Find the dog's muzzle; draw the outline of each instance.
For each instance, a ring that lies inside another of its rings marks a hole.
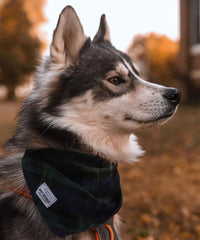
[[[177,106],[179,104],[181,96],[181,94],[180,90],[179,90],[175,88],[168,88],[163,95],[163,97],[165,97],[169,102],[175,106]]]

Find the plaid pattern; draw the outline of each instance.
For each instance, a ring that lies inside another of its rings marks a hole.
[[[92,156],[76,152],[51,149],[41,149],[39,150],[26,150],[22,160],[22,166],[25,178],[36,206],[51,230],[60,237],[64,237],[71,234],[82,232],[91,228],[99,226],[109,219],[118,212],[122,204],[122,195],[120,185],[120,181],[117,164],[111,164],[97,156]],[[57,199],[57,201],[47,209],[36,194],[38,187],[45,182]]]

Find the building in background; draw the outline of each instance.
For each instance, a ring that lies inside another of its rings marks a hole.
[[[200,0],[180,0],[180,42],[179,67],[180,71],[185,81],[187,87],[188,97],[195,100],[200,98]]]

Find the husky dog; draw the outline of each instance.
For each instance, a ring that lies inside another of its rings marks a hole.
[[[80,20],[72,7],[67,6],[60,15],[50,48],[50,56],[42,61],[37,70],[35,81],[35,87],[27,98],[19,115],[19,125],[15,136],[7,142],[7,147],[10,153],[0,161],[0,240],[47,240],[60,239],[47,226],[37,209],[32,200],[14,192],[9,186],[14,184],[16,189],[22,189],[27,188],[21,166],[21,159],[26,149],[40,149],[47,148],[79,152],[99,156],[111,162],[123,161],[128,162],[136,161],[143,152],[138,143],[134,132],[145,127],[166,122],[175,112],[180,100],[180,90],[173,88],[169,88],[144,81],[139,77],[136,69],[127,55],[116,49],[111,43],[109,29],[105,15],[101,17],[99,29],[93,40],[85,36]],[[80,239],[87,240],[95,239],[94,232],[89,230],[84,232],[68,236],[61,239],[72,240]],[[120,222],[117,216],[114,228],[118,231]]]

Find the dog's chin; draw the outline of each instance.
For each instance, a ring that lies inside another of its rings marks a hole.
[[[155,117],[151,119],[141,121],[138,123],[147,124],[153,124],[151,125],[156,124],[162,124],[166,122],[172,117],[175,112],[171,112],[169,113],[168,113],[164,115],[158,116],[160,117]]]
[[[161,115],[155,117],[154,115],[152,118],[142,119],[138,119],[132,118],[130,117],[126,119],[131,122],[131,120],[134,124],[135,131],[136,130],[138,130],[145,127],[150,127],[156,125],[160,125],[164,124],[173,116],[176,111],[177,110],[171,111]]]

